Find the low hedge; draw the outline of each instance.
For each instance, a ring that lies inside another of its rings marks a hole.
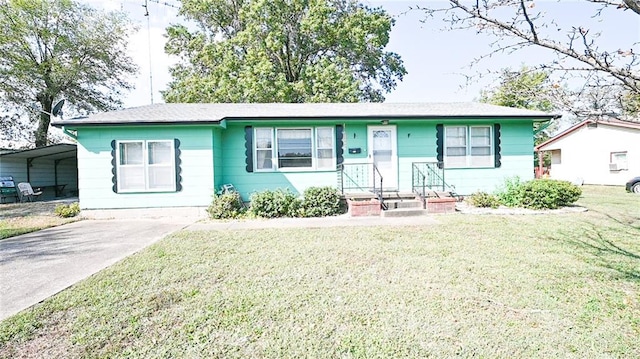
[[[563,181],[548,179],[538,179],[523,183],[519,187],[518,193],[519,203],[521,207],[535,209],[555,209],[561,207],[567,206],[577,201],[582,193],[581,188],[567,181]]]
[[[208,207],[207,211],[211,219],[230,219],[240,217],[245,211],[239,192],[230,192],[219,195],[215,195],[210,206]]]

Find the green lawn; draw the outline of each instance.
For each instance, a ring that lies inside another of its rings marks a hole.
[[[580,203],[590,209],[584,213],[504,216],[490,215],[437,215],[438,225],[419,227],[391,227],[200,232],[179,232],[33,308],[0,323],[0,357],[90,357],[245,358],[250,357],[291,358],[518,357],[565,358],[640,357],[640,196],[624,193],[622,188],[586,187]]]

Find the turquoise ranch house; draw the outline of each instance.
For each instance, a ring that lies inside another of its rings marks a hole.
[[[462,196],[479,190],[492,191],[508,177],[533,178],[533,123],[548,121],[559,116],[548,113],[476,103],[434,103],[412,104],[368,103],[318,103],[296,104],[269,103],[265,104],[157,104],[102,113],[80,118],[57,120],[52,123],[77,140],[78,172],[78,187],[81,209],[157,208],[162,207],[206,207],[223,184],[232,184],[246,202],[254,192],[285,187],[297,194],[312,186],[335,186],[347,196],[358,193],[407,192],[422,196],[431,191],[453,191]]]

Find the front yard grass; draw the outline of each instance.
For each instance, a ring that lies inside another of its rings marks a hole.
[[[30,309],[0,323],[0,357],[207,357],[234,358],[257,357],[279,358],[508,357],[640,357],[640,196],[624,193],[620,187],[586,187],[579,204],[590,208],[586,213],[505,216],[491,215],[441,215],[434,226],[263,230],[198,232],[182,231],[129,258]]]

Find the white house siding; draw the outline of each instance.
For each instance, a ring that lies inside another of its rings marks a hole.
[[[629,178],[640,175],[640,129],[634,129],[608,125],[601,122],[595,127],[584,126],[541,148],[544,151],[552,151],[553,160],[550,171],[550,178],[581,182],[585,184],[610,185],[623,185]],[[612,152],[623,152],[627,151],[628,170],[612,171],[609,167]]]

